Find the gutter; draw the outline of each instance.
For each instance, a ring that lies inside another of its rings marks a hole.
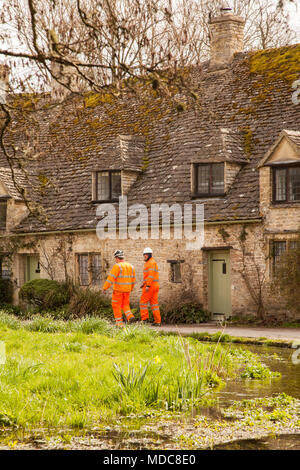
[[[96,232],[96,228],[91,228],[89,229],[80,229],[58,230],[48,231],[42,232],[44,231],[35,232],[11,233],[8,235],[16,236],[23,236],[46,235],[62,234],[73,233],[83,233]],[[258,218],[254,219],[243,219],[231,220],[225,221],[227,220],[213,221],[204,221],[204,225],[209,226],[219,225],[224,224],[229,225],[245,223],[249,224],[252,223],[260,223],[262,220],[262,218]],[[7,235],[1,235],[0,238],[6,237]],[[170,223],[170,227],[174,227],[174,225]],[[153,227],[156,228],[156,226]],[[140,227],[143,228],[145,227]]]

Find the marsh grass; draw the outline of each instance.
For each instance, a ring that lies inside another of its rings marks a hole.
[[[173,336],[162,336],[155,330],[142,326],[133,325],[120,329],[100,318],[86,318],[70,321],[61,321],[39,316],[23,322],[13,316],[0,314],[0,341],[6,342],[6,363],[0,366],[0,426],[9,428],[13,426],[24,433],[36,429],[48,429],[50,434],[56,429],[69,429],[81,431],[106,424],[121,416],[135,415],[156,411],[185,411],[201,401],[208,399],[210,390],[223,384],[222,379],[233,375],[240,358],[230,354],[222,344],[202,344],[194,338],[186,339]]]

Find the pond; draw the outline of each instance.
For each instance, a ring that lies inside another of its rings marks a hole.
[[[300,399],[300,364],[294,364],[292,360],[292,355],[295,349],[246,345],[238,346],[232,345],[231,348],[236,348],[246,349],[259,355],[262,361],[273,371],[277,371],[281,373],[281,378],[263,381],[257,380],[247,380],[239,379],[229,380],[224,388],[217,393],[219,400],[220,406],[227,406],[231,405],[233,401],[240,401],[246,399],[251,399],[269,397],[283,392],[295,398]],[[282,449],[289,450],[300,450],[300,434],[290,435],[291,434],[272,437],[266,437],[258,439],[245,439],[223,444],[215,445],[213,450],[276,450]]]
[[[222,406],[229,405],[234,401],[238,401],[246,399],[250,399],[261,398],[274,395],[283,392],[296,398],[300,399],[300,364],[297,365],[292,363],[292,355],[295,349],[262,346],[242,345],[232,345],[231,348],[246,349],[259,355],[264,363],[273,371],[277,371],[281,373],[281,378],[263,381],[259,380],[251,380],[239,379],[229,380],[224,388],[217,394]]]

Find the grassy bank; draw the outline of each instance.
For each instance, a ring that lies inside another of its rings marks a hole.
[[[0,366],[0,427],[24,434],[37,429],[47,430],[49,436],[60,430],[83,431],[102,428],[122,417],[144,416],[144,420],[169,413],[182,413],[194,407],[211,403],[210,391],[222,386],[228,377],[243,376],[257,379],[276,376],[258,360],[256,355],[247,351],[230,351],[228,344],[204,344],[193,338],[183,338],[179,336],[161,336],[155,330],[142,326],[131,326],[120,329],[100,318],[90,318],[73,321],[55,321],[50,318],[38,317],[32,320],[22,321],[13,316],[0,314],[0,340],[5,342],[6,362]]]

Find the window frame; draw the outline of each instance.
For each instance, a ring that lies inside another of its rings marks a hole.
[[[170,270],[171,268],[170,275],[170,280],[172,283],[176,283],[179,284],[183,282],[182,274],[181,269],[181,264],[184,263],[184,260],[167,260],[167,261],[170,265]],[[175,280],[175,273],[174,269],[175,265],[180,267],[179,268],[180,276],[180,280]]]
[[[272,203],[277,205],[284,204],[295,204],[300,203],[300,199],[294,200],[290,200],[290,193],[289,189],[290,183],[290,174],[289,170],[296,167],[300,169],[300,163],[296,162],[298,163],[284,165],[280,165],[272,166]],[[286,198],[283,200],[276,200],[276,188],[277,190],[276,181],[276,171],[278,170],[282,170],[285,169],[286,171],[285,181],[286,191]]]
[[[217,197],[224,196],[225,194],[225,163],[223,162],[203,162],[201,163],[194,163],[193,166],[193,197],[197,198],[208,197]],[[217,193],[210,192],[212,191],[212,169],[214,165],[220,165],[222,164],[223,166],[223,192]],[[198,168],[201,166],[209,166],[209,191],[206,193],[199,193],[198,189],[199,185],[198,178]]]
[[[0,205],[6,206],[5,207],[5,219],[2,226],[1,219],[0,220],[0,231],[6,231],[7,227],[7,215],[8,203],[8,199],[7,197],[4,197],[0,198]]]
[[[122,171],[120,170],[106,170],[102,169],[104,170],[96,170],[94,173],[94,195],[93,202],[99,203],[112,202],[117,202],[119,201],[119,197],[122,196]],[[101,173],[109,173],[109,198],[107,199],[98,199],[98,180],[99,176],[97,176]],[[118,173],[120,174],[121,184],[121,190],[120,195],[116,198],[112,198],[112,174],[115,174],[113,173]]]
[[[8,280],[12,278],[12,273],[11,260],[8,254],[6,253],[0,253],[0,279],[3,279]],[[2,266],[6,264],[8,266],[7,273],[9,273],[5,276],[3,276],[4,270]]]
[[[99,252],[76,252],[75,254],[76,268],[76,281],[80,287],[88,287],[92,286],[95,287],[100,286],[103,279],[103,265],[102,254]],[[80,256],[87,256],[88,258],[87,269],[88,279],[88,283],[86,284],[81,284],[80,271]],[[93,260],[93,256],[100,256],[101,263],[100,266],[100,274],[98,279],[100,281],[95,283],[93,266],[94,266]]]

